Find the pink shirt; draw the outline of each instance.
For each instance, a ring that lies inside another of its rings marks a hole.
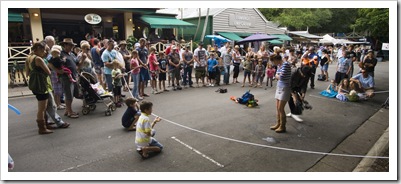
[[[158,69],[158,65],[156,65],[157,61],[157,58],[155,54],[150,54],[149,57],[149,63],[150,71],[156,71]]]
[[[131,61],[131,68],[133,68],[138,67],[138,68],[132,70],[132,74],[139,74],[140,72],[140,68],[137,66],[139,66],[139,63],[137,59],[133,58]]]
[[[275,69],[273,68],[268,68],[267,71],[267,75],[269,78],[273,78],[275,71]]]

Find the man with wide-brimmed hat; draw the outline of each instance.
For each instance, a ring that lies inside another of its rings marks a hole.
[[[63,49],[60,54],[61,59],[64,61],[64,66],[71,70],[71,74],[72,78],[76,80],[78,75],[77,70],[77,65],[76,67],[77,60],[76,56],[72,53],[72,49],[77,44],[73,42],[73,39],[69,38],[64,38],[62,42],[59,44],[61,45]],[[73,112],[72,107],[73,96],[74,88],[75,86],[73,82],[71,82],[67,74],[61,74],[60,77],[63,87],[63,89],[65,96],[65,105],[66,103],[65,115],[71,118],[79,118],[78,113]]]
[[[118,45],[120,49],[119,50],[119,51],[123,57],[125,64],[125,70],[122,70],[123,73],[130,71],[130,61],[131,55],[129,51],[127,50],[126,45],[127,47],[127,43],[125,40],[121,40]],[[125,77],[124,75],[125,80],[123,80],[122,84],[124,87],[124,91],[128,91],[129,83],[129,81],[130,75],[126,75]],[[125,83],[126,81],[126,85]]]

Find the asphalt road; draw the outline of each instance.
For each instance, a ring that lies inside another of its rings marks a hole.
[[[315,89],[308,88],[306,99],[312,104],[314,110],[305,110],[303,115],[304,123],[298,123],[291,118],[287,118],[287,133],[278,134],[268,128],[275,122],[275,88],[251,88],[251,92],[259,101],[259,108],[250,108],[237,104],[230,100],[230,96],[240,97],[249,87],[241,88],[239,83],[221,87],[228,88],[228,93],[222,94],[214,92],[219,87],[195,88],[166,92],[146,98],[154,104],[153,111],[163,119],[156,127],[156,139],[165,146],[163,152],[143,161],[135,150],[135,132],[126,132],[121,125],[121,117],[127,107],[118,108],[111,116],[104,116],[104,104],[98,103],[96,110],[87,115],[82,115],[77,119],[62,118],[72,125],[67,129],[55,130],[55,133],[47,135],[38,135],[35,121],[37,102],[34,96],[9,99],[9,103],[21,110],[20,116],[9,110],[8,131],[9,152],[15,161],[15,168],[11,172],[160,172],[302,172],[306,171],[322,158],[323,154],[304,152],[309,151],[326,153],[331,151],[343,140],[357,129],[362,123],[379,110],[388,97],[388,93],[377,94],[374,99],[355,103],[346,103],[320,96],[319,92],[327,88],[329,82],[316,81]],[[375,78],[377,91],[387,91],[389,87],[389,62],[381,62],[376,66]],[[80,112],[82,104],[81,100],[74,100],[73,105],[74,110]],[[334,77],[335,64],[329,66],[330,76]],[[364,155],[364,153],[353,152],[348,154]],[[290,112],[287,104],[285,112]],[[150,86],[146,90],[150,95]],[[58,111],[61,115],[64,111]]]

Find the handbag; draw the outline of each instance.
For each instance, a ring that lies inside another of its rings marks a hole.
[[[37,56],[36,55],[31,63],[32,71],[30,71],[28,84],[28,88],[34,93],[39,94],[46,94],[47,90],[48,87],[46,82],[47,80],[47,75],[39,70],[39,68],[34,64],[34,60],[35,62]]]

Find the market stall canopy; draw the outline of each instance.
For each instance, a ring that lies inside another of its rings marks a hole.
[[[338,42],[334,44],[369,44],[369,42],[362,42],[352,41],[345,39],[336,39],[337,41]]]
[[[219,35],[206,35],[205,38],[212,38],[210,39],[214,40],[215,44],[219,47],[221,47],[221,44],[228,42],[230,42],[232,41]]]
[[[272,40],[268,41],[270,44],[275,45],[279,45],[283,44],[283,42],[279,40],[275,39],[277,40]]]
[[[332,44],[336,44],[340,41],[336,39],[327,34],[323,36],[323,39],[321,39],[320,38],[319,43],[324,43],[322,44],[327,43]]]
[[[272,36],[278,37],[278,39],[276,40],[289,41],[294,40],[292,38],[287,35],[283,34],[269,34]]]
[[[9,12],[8,15],[8,22],[23,22],[23,15],[22,17],[21,13],[19,13]]]
[[[311,34],[307,31],[293,31],[288,33],[301,37],[303,37],[309,39],[322,39],[322,37],[320,36],[315,35]]]
[[[237,42],[240,43],[248,42],[261,41],[266,41],[276,39],[279,37],[272,36],[265,34],[261,33],[257,33],[255,34],[254,34],[243,39]]]
[[[238,41],[243,39],[242,38],[236,34],[235,33],[225,32],[219,32],[217,33],[224,37],[234,41]]]
[[[180,20],[176,19],[175,17],[171,17],[157,16],[144,15],[140,17],[141,20],[149,24],[151,28],[192,28],[196,27],[196,25]]]

